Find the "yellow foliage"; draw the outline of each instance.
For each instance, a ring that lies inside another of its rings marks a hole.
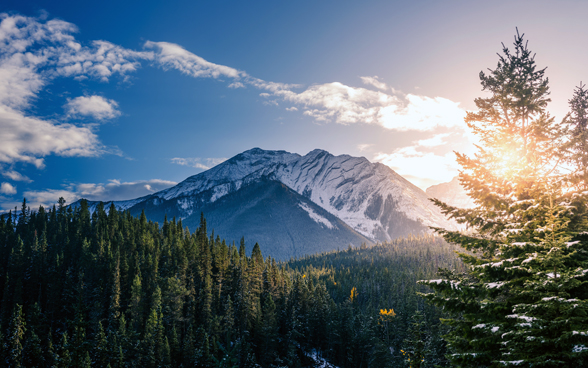
[[[356,287],[353,287],[351,290],[350,299],[352,302],[356,299],[357,295],[357,291]]]
[[[393,309],[388,309],[390,310],[384,309],[380,309],[380,316],[385,317],[395,317],[396,315],[396,314]]]

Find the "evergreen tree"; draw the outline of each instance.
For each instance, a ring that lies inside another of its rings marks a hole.
[[[564,120],[569,130],[569,141],[566,147],[568,149],[567,156],[567,162],[575,169],[570,176],[571,182],[575,188],[584,190],[588,189],[588,91],[585,84],[580,84],[574,91],[573,97],[569,100],[570,112]]]
[[[23,366],[23,347],[26,328],[26,324],[21,304],[17,304],[16,306],[11,320],[6,343],[3,347],[7,354],[6,363],[8,367],[19,367]]]
[[[425,356],[429,353],[427,343],[428,338],[426,328],[425,318],[421,311],[417,310],[412,316],[407,338],[403,342],[404,347],[401,351],[404,357],[406,367],[414,368],[426,367]]]
[[[515,365],[520,367],[541,366],[583,366],[588,355],[588,295],[586,291],[588,260],[588,238],[586,234],[586,195],[567,185],[571,180],[558,171],[557,163],[566,157],[562,129],[546,111],[549,91],[544,69],[537,69],[533,56],[522,36],[517,32],[512,52],[504,46],[496,69],[479,73],[483,88],[491,96],[474,100],[479,111],[467,113],[466,122],[480,138],[479,150],[474,157],[458,154],[458,162],[461,166],[460,181],[477,204],[473,210],[458,209],[436,201],[446,214],[468,225],[469,231],[455,232],[438,229],[448,241],[458,244],[470,252],[459,254],[470,269],[466,274],[444,269],[441,279],[424,282],[436,291],[425,297],[454,315],[445,321],[453,328],[447,335],[452,364],[458,367]]]

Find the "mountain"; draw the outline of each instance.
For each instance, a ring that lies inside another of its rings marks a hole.
[[[212,229],[226,240],[238,242],[243,236],[247,241],[247,247],[249,252],[255,242],[260,243],[265,254],[280,260],[347,247],[350,243],[356,247],[363,243],[371,244],[371,240],[355,231],[342,221],[304,197],[292,190],[282,183],[263,177],[258,180],[245,183],[240,188],[212,201],[210,197],[215,192],[207,191],[181,198],[182,204],[190,203],[192,211],[188,212],[179,206],[176,198],[144,201],[130,208],[131,214],[138,215],[144,210],[147,218],[162,223],[165,215],[182,219],[182,224],[196,230],[200,222],[201,212],[205,215],[208,229]]]
[[[188,178],[174,187],[135,200],[114,202],[118,209],[128,209],[134,214],[140,214],[143,209],[150,220],[161,222],[165,215],[182,219],[184,225],[195,229],[203,212],[209,224],[208,228],[218,230],[227,240],[238,240],[243,234],[249,243],[260,242],[264,250],[273,256],[279,254],[282,258],[368,242],[387,241],[406,235],[428,232],[430,225],[454,229],[456,224],[447,220],[429,200],[427,194],[384,165],[370,162],[365,158],[346,155],[335,156],[323,150],[314,150],[304,156],[284,151],[269,151],[255,148],[244,152],[206,171]]]
[[[426,193],[429,197],[438,199],[452,206],[460,208],[473,208],[475,205],[474,201],[468,196],[464,188],[459,183],[458,177],[454,177],[450,182],[442,183],[432,186],[426,189]]]

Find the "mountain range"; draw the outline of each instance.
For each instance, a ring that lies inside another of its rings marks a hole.
[[[165,217],[181,219],[183,224],[193,230],[199,225],[201,213],[206,217],[208,227],[229,241],[237,242],[244,236],[246,247],[249,251],[255,242],[259,243],[266,254],[278,259],[283,259],[369,243],[388,241],[402,236],[430,232],[429,226],[455,229],[457,224],[448,220],[431,202],[426,193],[383,164],[370,162],[365,158],[346,155],[335,156],[324,150],[314,150],[303,156],[285,151],[272,151],[255,148],[237,155],[211,169],[190,177],[173,187],[137,199],[105,203],[106,209],[112,203],[120,210],[128,210],[135,216],[144,211],[148,219],[162,223]],[[98,202],[89,202],[90,210],[94,210]]]

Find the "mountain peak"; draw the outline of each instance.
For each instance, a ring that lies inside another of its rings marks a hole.
[[[328,151],[320,149],[317,148],[309,152],[306,156],[310,157],[314,157],[322,155],[331,155]]]
[[[452,229],[456,227],[429,200],[425,193],[388,167],[378,163],[372,163],[365,158],[346,155],[336,156],[322,149],[314,149],[304,156],[281,150],[266,150],[256,147],[243,152],[208,170],[190,177],[172,188],[132,201],[115,203],[119,209],[130,209],[132,213],[140,213],[144,209],[159,216],[163,213],[190,221],[202,211],[216,211],[227,201],[244,201],[227,206],[245,213],[255,200],[250,194],[254,192],[259,196],[263,195],[263,189],[253,191],[245,189],[264,181],[276,182],[292,191],[281,192],[286,198],[294,193],[309,202],[301,207],[313,222],[320,217],[317,209],[307,210],[309,203],[313,203],[345,223],[349,228],[374,241],[387,241],[402,236],[427,232],[429,226]],[[255,211],[273,211],[271,204],[268,208],[259,205]],[[284,209],[284,221],[292,210]],[[275,187],[262,185],[258,188]],[[276,219],[277,212],[271,215]]]

